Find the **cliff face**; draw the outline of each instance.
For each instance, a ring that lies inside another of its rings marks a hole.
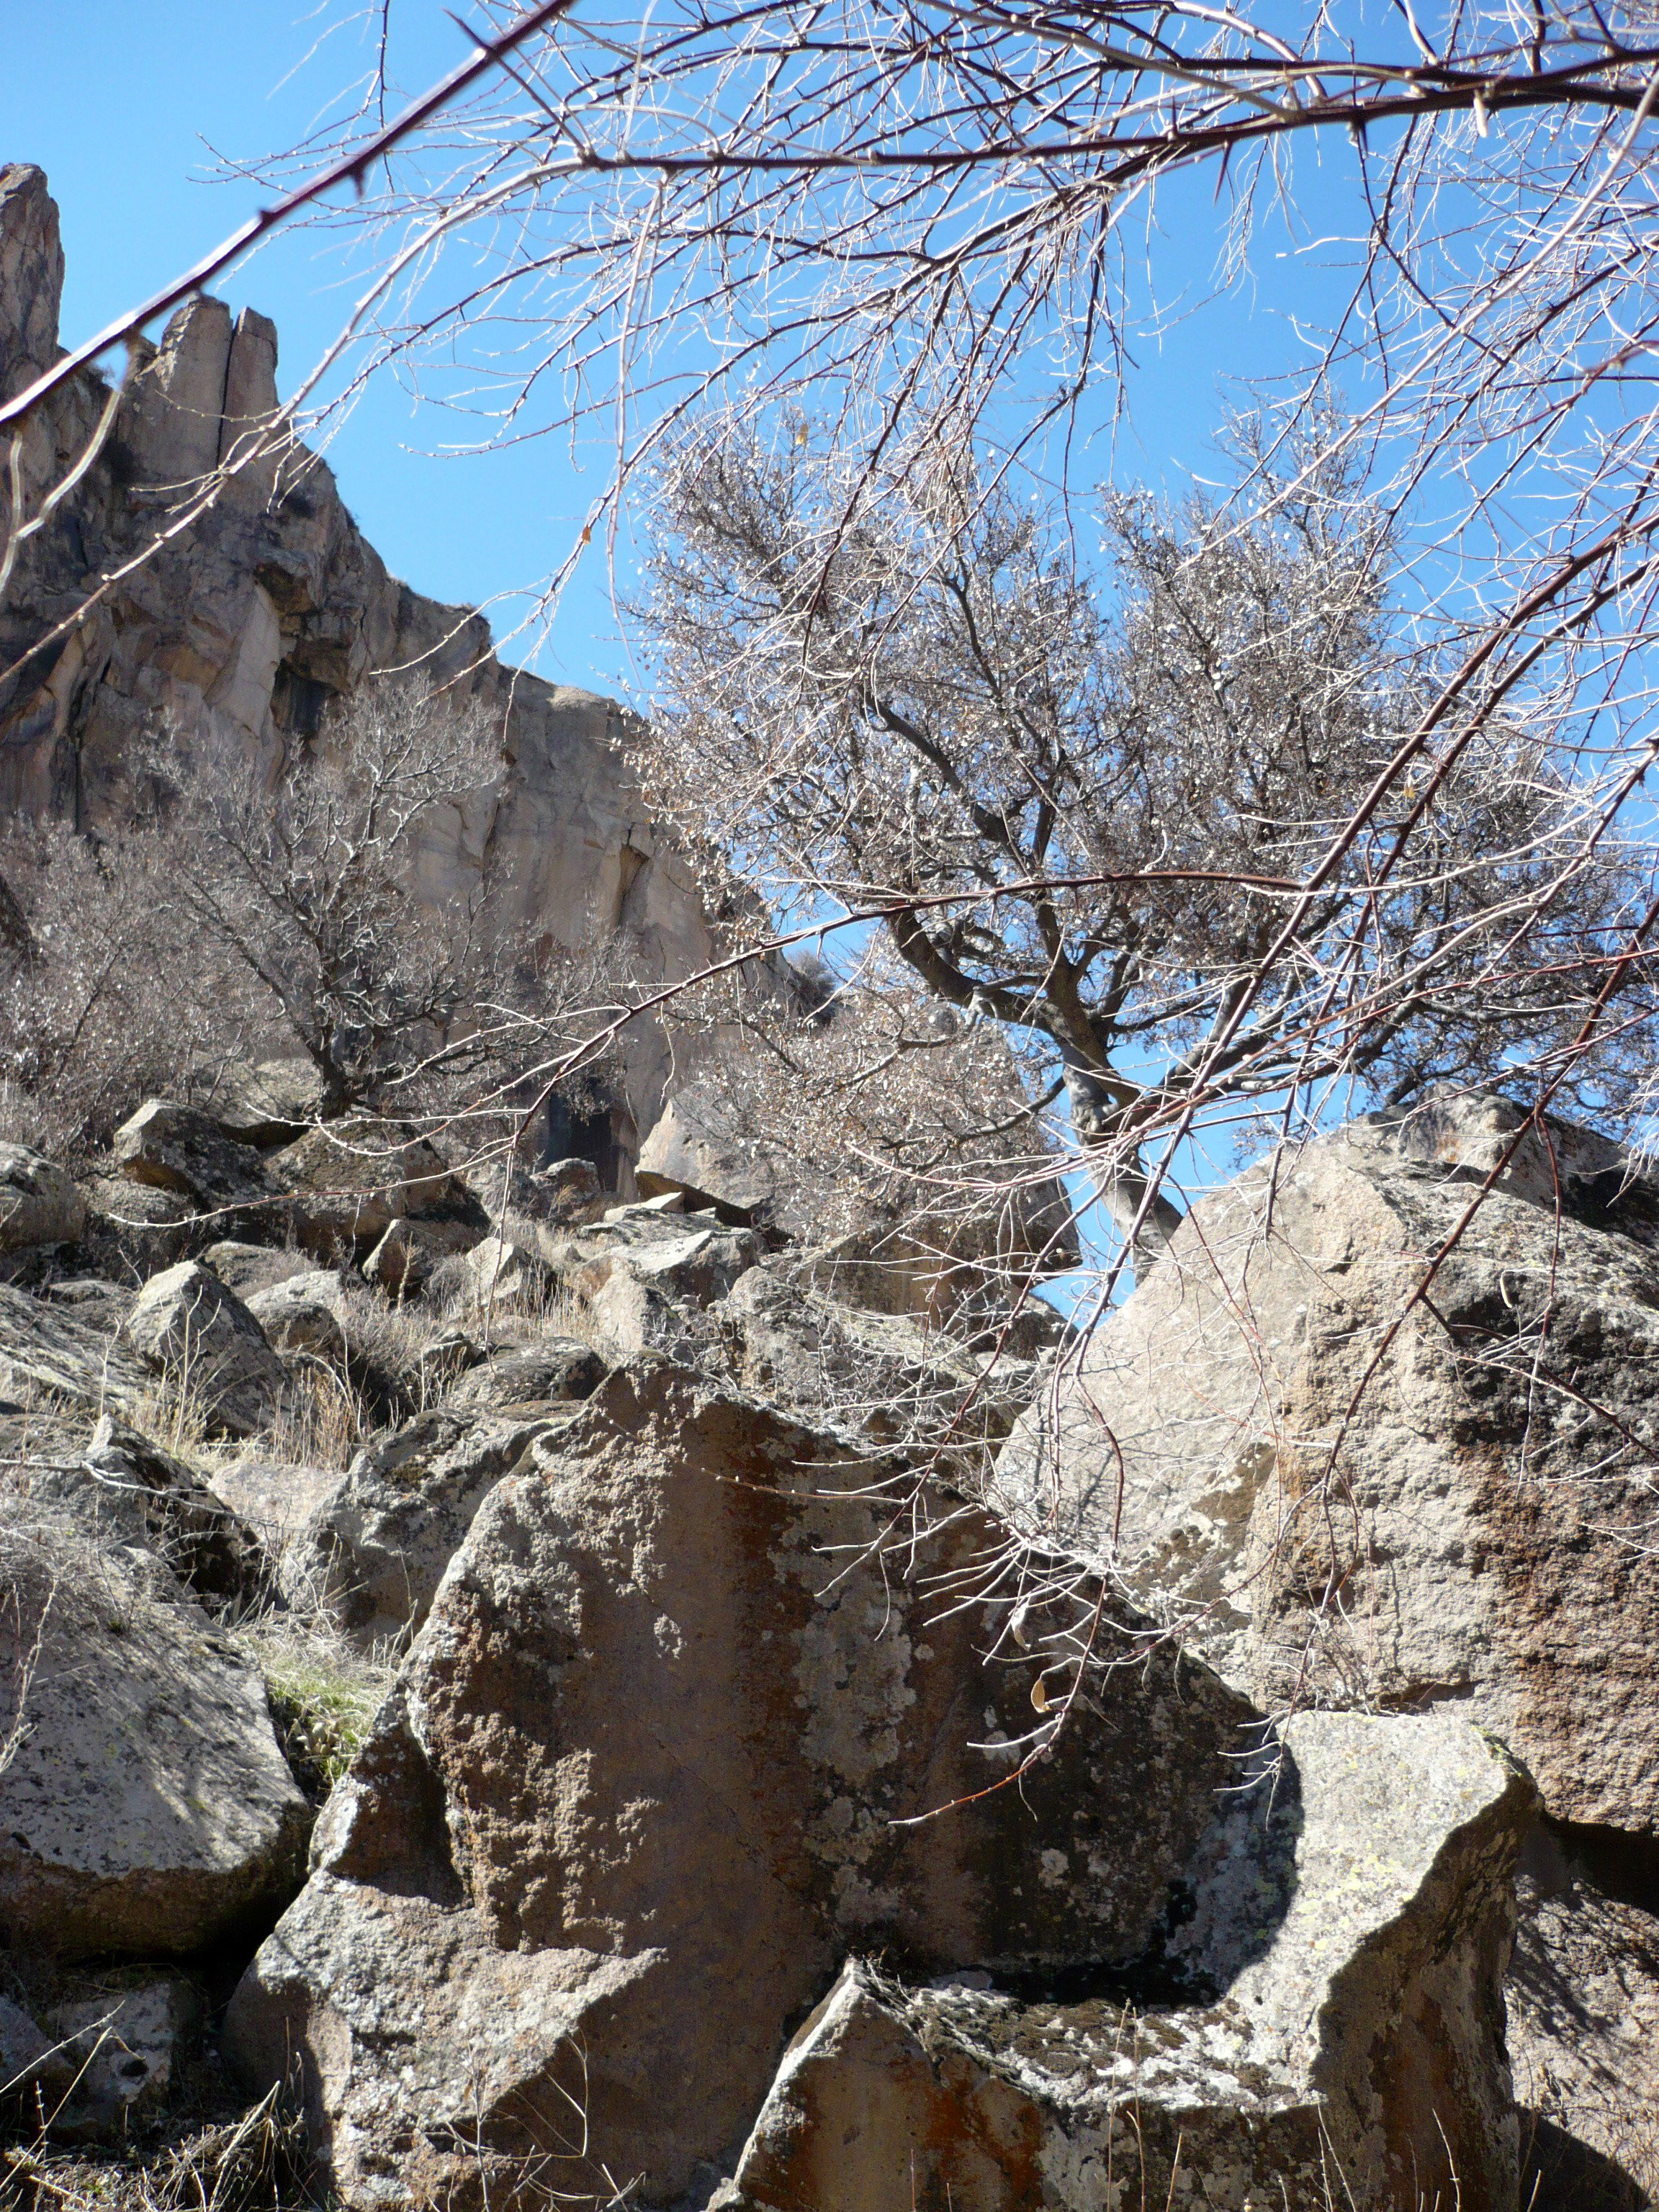
[[[121,814],[136,742],[171,722],[188,746],[251,754],[274,776],[290,745],[316,733],[328,707],[377,672],[417,668],[501,714],[501,779],[450,845],[428,853],[419,894],[436,903],[463,892],[489,849],[508,860],[520,915],[533,929],[568,947],[623,937],[641,974],[667,981],[700,968],[711,951],[710,931],[689,872],[650,823],[617,750],[623,711],[612,702],[501,666],[482,615],[424,598],[392,576],[346,510],[327,464],[300,447],[238,468],[277,410],[277,333],[265,317],[200,296],[177,313],[124,398],[112,434],[83,479],[22,548],[0,615],[0,811],[64,817],[89,830]],[[57,210],[39,168],[0,167],[0,392],[11,396],[55,358],[64,264]],[[88,373],[33,415],[23,432],[24,507],[31,519],[83,453],[111,395],[107,384]],[[667,1071],[666,1048],[653,1034],[631,1047],[621,1142],[630,1156],[660,1110]],[[234,471],[210,502],[202,495],[216,471]]]

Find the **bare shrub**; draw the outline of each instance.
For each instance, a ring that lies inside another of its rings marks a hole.
[[[127,833],[94,842],[60,823],[15,825],[0,836],[0,870],[14,887],[29,926],[31,951],[7,950],[0,972],[0,1110],[16,1137],[72,1164],[106,1146],[113,1130],[144,1095],[161,1094],[188,1102],[208,1096],[227,1060],[241,1055],[257,1029],[260,1012],[236,963],[200,936],[173,897],[153,840]]]

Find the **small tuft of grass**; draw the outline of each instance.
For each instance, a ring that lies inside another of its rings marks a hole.
[[[322,1804],[348,1770],[391,1680],[391,1672],[321,1632],[307,1635],[272,1622],[256,1629],[247,1638],[263,1674],[278,1742],[302,1790],[314,1804]]]

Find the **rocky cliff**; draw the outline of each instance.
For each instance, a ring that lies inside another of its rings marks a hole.
[[[451,847],[428,852],[421,892],[434,903],[465,896],[487,849],[505,863],[517,913],[534,930],[569,946],[623,939],[639,974],[671,981],[704,964],[712,934],[689,872],[649,820],[617,753],[622,712],[613,702],[502,666],[480,614],[428,600],[393,578],[355,525],[325,462],[282,438],[248,461],[278,416],[276,331],[264,316],[200,296],[179,311],[132,379],[106,446],[80,484],[23,547],[0,614],[0,812],[61,816],[89,829],[121,815],[137,741],[172,724],[185,746],[252,756],[275,775],[287,748],[317,733],[326,709],[375,672],[416,670],[489,706],[504,731],[501,777]],[[56,208],[38,168],[0,167],[0,392],[10,396],[55,357],[64,266]],[[32,518],[84,454],[111,396],[101,379],[88,373],[30,418],[23,436],[24,508]],[[661,1110],[668,1060],[660,1038],[642,1028],[630,1047],[626,1109],[615,1133],[630,1159]],[[202,496],[222,467],[230,472],[211,501]]]

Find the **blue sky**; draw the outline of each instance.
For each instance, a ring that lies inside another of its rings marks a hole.
[[[61,210],[68,265],[62,337],[75,344],[178,273],[252,212],[260,197],[247,182],[216,176],[222,161],[246,161],[304,136],[368,68],[370,15],[352,0],[264,0],[228,8],[220,0],[76,0],[70,8],[0,0],[6,65],[0,84],[0,159],[34,161],[46,170]],[[346,501],[392,570],[434,597],[491,607],[499,630],[569,545],[599,474],[552,437],[500,454],[438,459],[427,450],[449,434],[388,380],[362,399],[330,450]],[[1187,469],[1205,470],[1228,378],[1281,371],[1304,356],[1294,319],[1336,296],[1324,251],[1296,256],[1271,241],[1250,288],[1143,343],[1129,387],[1130,422],[1114,434],[1102,424],[1082,473],[1180,488]],[[215,288],[234,307],[253,303],[277,322],[285,389],[309,367],[333,334],[354,288],[330,239],[301,232],[276,240]],[[589,555],[535,664],[549,677],[607,690],[632,688],[599,548]],[[1165,198],[1160,262],[1194,300],[1207,291],[1219,230],[1207,183]],[[413,93],[465,58],[463,36],[440,0],[401,0],[397,63],[404,90]],[[1318,218],[1318,178],[1304,202]]]

